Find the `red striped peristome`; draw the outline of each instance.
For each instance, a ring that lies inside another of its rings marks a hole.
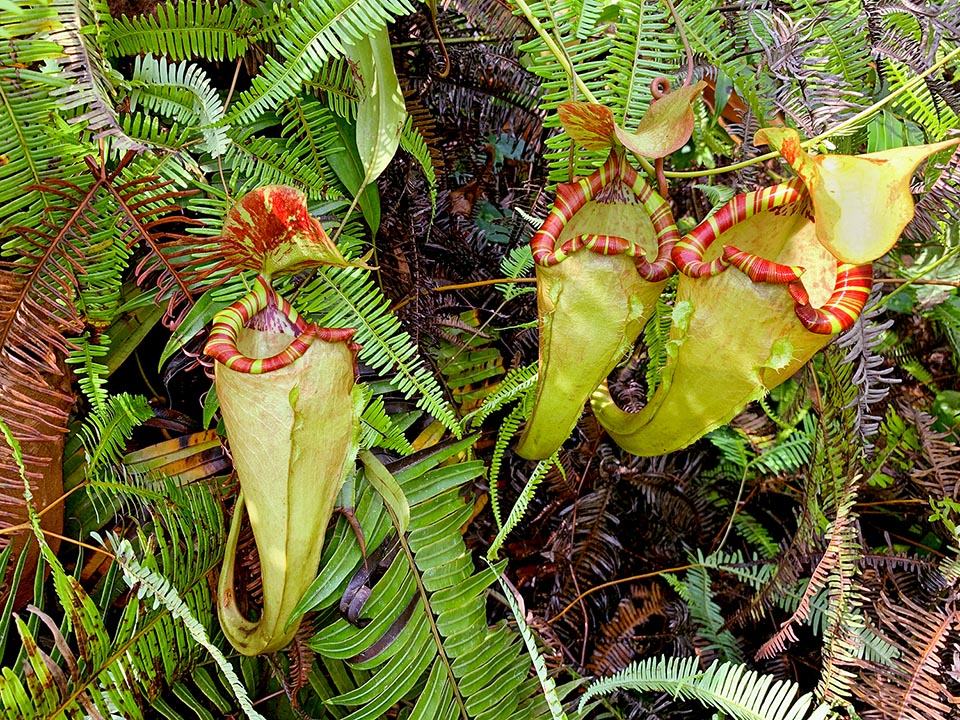
[[[786,284],[798,280],[805,270],[804,267],[779,264],[748,252],[742,251],[730,244],[723,247],[722,257],[726,263],[735,267],[748,276],[750,280],[757,283]]]
[[[288,366],[303,355],[315,339],[319,338],[328,342],[348,342],[354,333],[354,329],[323,328],[305,321],[287,301],[274,290],[267,279],[258,275],[251,291],[231,305],[216,314],[204,351],[208,355],[231,370],[251,374],[263,374]],[[242,354],[237,347],[237,338],[241,329],[258,313],[271,306],[275,308],[287,319],[298,334],[282,352],[267,358],[251,358]]]
[[[667,279],[675,270],[671,257],[673,247],[680,236],[667,202],[653,190],[627,161],[624,153],[613,149],[602,167],[590,175],[575,182],[559,185],[554,206],[541,227],[530,239],[534,262],[542,266],[551,266],[560,262],[572,253],[584,249],[603,255],[625,254],[634,257],[638,273],[646,280],[658,281]],[[574,237],[557,246],[559,236],[569,220],[605,187],[617,179],[625,183],[643,205],[650,217],[657,235],[658,249],[657,257],[652,263],[636,253],[643,251],[623,237],[611,235],[587,234]]]
[[[737,224],[757,214],[800,202],[807,197],[801,179],[795,179],[788,182],[735,196],[678,241],[673,250],[673,260],[680,272],[690,277],[696,278],[715,275],[725,270],[732,263],[722,254],[710,262],[703,262],[704,254],[716,239]]]
[[[819,308],[815,308],[810,305],[808,295],[799,280],[787,285],[791,295],[795,301],[795,312],[799,320],[807,330],[819,334],[835,334],[850,328],[862,312],[871,290],[873,281],[872,264],[856,265],[838,262],[836,280],[834,290],[827,302]]]
[[[657,256],[653,262],[649,262],[645,257],[639,256],[635,258],[635,264],[641,277],[651,282],[657,282],[665,280],[674,274],[676,268],[672,259],[673,250],[680,237],[679,232],[671,210],[666,200],[654,191],[629,163],[624,159],[621,166],[621,179],[634,193],[642,203],[650,218],[656,233],[658,248]]]

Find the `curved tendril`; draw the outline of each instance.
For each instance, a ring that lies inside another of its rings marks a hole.
[[[261,276],[257,276],[253,290],[216,315],[204,352],[231,370],[251,374],[261,374],[277,370],[287,366],[303,356],[314,340],[318,338],[331,342],[349,341],[355,331],[351,329],[323,328],[305,321],[290,304],[273,289],[268,280]],[[237,340],[240,330],[258,313],[273,305],[291,324],[298,334],[284,350],[269,358],[251,358],[244,355],[237,347]]]
[[[787,286],[796,303],[795,312],[799,320],[807,330],[819,334],[835,334],[849,329],[860,315],[866,303],[873,283],[872,264],[856,265],[838,262],[835,289],[826,303],[821,308],[814,308],[808,304],[810,299],[798,280]]]
[[[772,210],[799,202],[807,197],[801,180],[795,179],[774,186],[736,196],[714,213],[705,219],[677,243],[673,252],[673,260],[681,272],[693,278],[715,275],[725,270],[731,263],[722,255],[709,262],[704,262],[703,257],[706,251],[718,237],[737,224],[760,212]]]
[[[723,249],[722,257],[726,262],[735,267],[748,276],[754,283],[786,284],[798,280],[805,271],[804,267],[779,264],[748,252],[742,251],[731,245],[726,245]]]

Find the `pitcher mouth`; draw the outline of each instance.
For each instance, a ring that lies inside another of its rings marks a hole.
[[[264,276],[257,275],[252,291],[215,315],[212,327],[204,352],[230,370],[251,374],[261,374],[275,371],[288,366],[303,356],[315,339],[319,338],[329,342],[349,342],[356,330],[350,329],[323,328],[303,319],[286,299],[279,295]],[[293,339],[285,349],[275,355],[264,358],[248,357],[237,348],[237,341],[240,331],[244,327],[277,332],[293,331]]]

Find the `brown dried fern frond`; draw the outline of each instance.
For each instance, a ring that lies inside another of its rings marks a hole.
[[[950,666],[949,655],[960,639],[960,615],[954,602],[938,607],[924,607],[903,596],[895,601],[883,593],[876,607],[881,630],[900,652],[890,665],[872,662],[862,662],[858,683],[853,684],[855,693],[870,709],[862,713],[865,720],[926,720],[933,718],[952,720],[960,716],[960,706],[946,692],[947,676]]]

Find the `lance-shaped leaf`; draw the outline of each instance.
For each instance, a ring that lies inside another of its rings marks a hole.
[[[612,369],[629,354],[673,268],[668,255],[678,236],[668,206],[636,174],[619,153],[613,152],[605,165],[590,177],[560,187],[554,209],[532,241],[537,274],[540,351],[538,383],[533,411],[517,447],[518,454],[531,460],[550,457],[570,434],[591,394]],[[601,234],[616,231],[616,236]]]
[[[353,330],[327,330],[305,323],[288,304],[273,291],[262,277],[253,292],[218,315],[205,352],[216,358],[216,385],[223,419],[242,493],[232,520],[218,592],[218,610],[226,637],[241,654],[250,655],[276,651],[290,642],[299,623],[287,626],[289,617],[316,574],[327,525],[344,478],[353,468],[359,437],[358,393],[354,392],[355,358],[349,339]],[[234,568],[238,537],[244,511],[249,518],[260,557],[263,603],[259,618],[252,622],[239,611],[234,584]]]
[[[405,105],[394,65],[387,27],[383,26],[378,30],[361,38],[356,44],[346,48],[347,55],[356,65],[364,95],[358,105],[357,116],[356,142],[365,173],[363,187],[376,180],[392,159],[399,145],[401,132],[407,116]]]
[[[618,125],[610,109],[602,105],[580,102],[563,103],[558,108],[559,119],[567,134],[588,150],[595,150],[622,145],[638,156],[656,159],[667,156],[683,146],[690,138],[694,125],[694,116],[691,104],[707,84],[702,81],[694,85],[683,86],[654,100],[640,121],[636,130],[631,132]]]
[[[862,307],[870,288],[869,269],[841,265],[817,240],[813,222],[806,217],[808,200],[804,194],[784,208],[771,200],[782,186],[737,197],[699,227],[701,238],[712,233],[710,242],[703,242],[706,264],[721,256],[723,271],[701,277],[680,276],[666,363],[659,386],[644,408],[633,414],[616,407],[605,384],[590,399],[596,417],[618,445],[635,455],[654,456],[684,448],[711,430],[728,422],[748,404],[792,376],[808,359],[831,340],[831,333],[851,324]],[[677,246],[673,254],[682,272],[684,245],[690,244],[689,234]]]
[[[303,269],[320,265],[344,266],[364,264],[348,262],[326,233],[318,220],[310,215],[305,195],[295,188],[278,184],[259,188],[246,194],[235,203],[225,218],[220,246],[223,257],[220,263],[223,267],[253,269],[269,278],[278,273],[295,273]]]
[[[763,128],[756,133],[756,144],[770,144],[783,156],[803,181],[812,199],[818,240],[842,262],[860,264],[871,262],[885,254],[895,244],[904,228],[914,215],[914,202],[910,189],[910,180],[918,165],[930,155],[960,143],[960,138],[933,144],[898,148],[881,152],[855,156],[843,155],[810,155],[802,149],[798,132],[787,128]]]

